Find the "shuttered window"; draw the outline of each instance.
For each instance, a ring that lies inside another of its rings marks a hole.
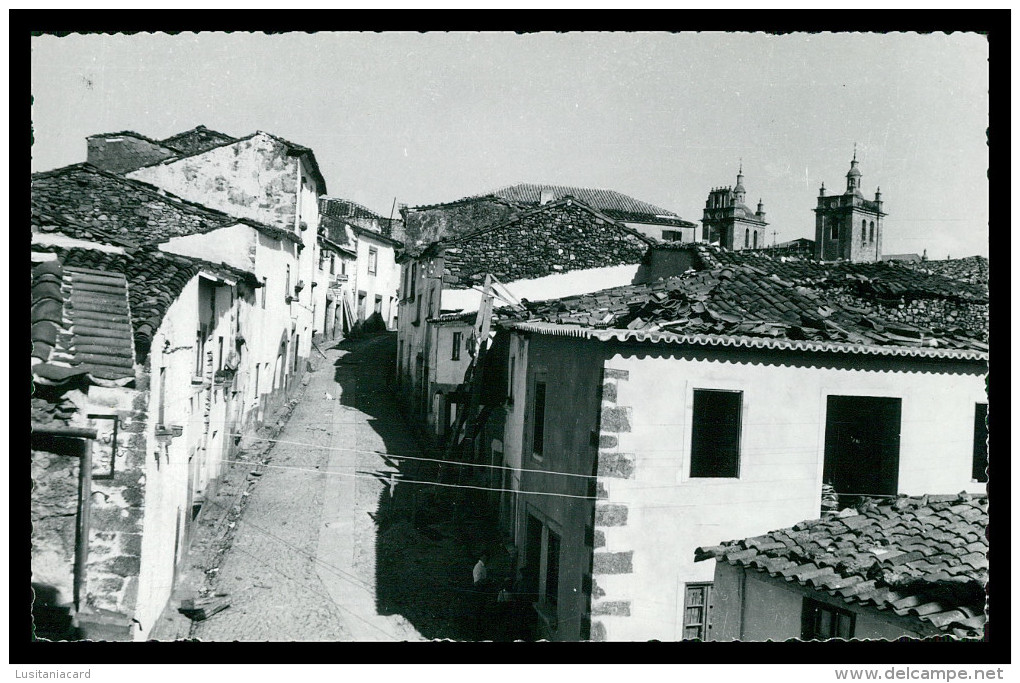
[[[695,639],[707,640],[709,626],[708,620],[712,583],[692,583],[685,586],[685,599],[683,631],[683,640]]]

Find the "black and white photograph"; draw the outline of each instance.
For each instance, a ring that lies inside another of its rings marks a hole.
[[[686,31],[414,31],[39,33],[31,37],[31,641],[76,641],[403,643],[438,641],[518,643],[673,643],[694,655],[710,642],[988,640],[989,492],[1001,452],[989,453],[989,39],[977,31],[818,32]]]

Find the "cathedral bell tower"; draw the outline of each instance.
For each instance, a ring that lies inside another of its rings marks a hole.
[[[815,258],[823,261],[844,260],[855,262],[873,262],[881,260],[883,212],[880,188],[876,190],[874,201],[867,200],[862,193],[861,186],[862,173],[859,168],[855,149],[850,169],[846,175],[846,190],[844,194],[827,196],[824,184],[820,188],[816,209]]]
[[[728,250],[756,249],[765,247],[766,228],[764,204],[759,199],[757,211],[753,211],[745,204],[746,190],[743,184],[742,162],[738,171],[736,185],[732,187],[718,187],[711,190],[707,199],[702,221],[703,225],[702,241],[718,244]]]

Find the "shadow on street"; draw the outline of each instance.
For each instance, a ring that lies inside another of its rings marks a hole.
[[[375,592],[377,614],[404,616],[425,638],[461,640],[510,640],[504,607],[495,600],[499,589],[509,584],[511,562],[493,521],[483,513],[482,492],[456,488],[457,483],[471,481],[465,467],[409,458],[445,459],[443,452],[423,445],[398,402],[395,384],[396,336],[392,332],[341,342],[332,348],[349,352],[335,362],[335,381],[341,386],[340,402],[369,416],[369,424],[385,445],[386,454],[358,453],[358,473],[374,476],[383,486],[371,515],[375,523]],[[489,581],[480,591],[473,586],[472,570],[482,553],[489,554]],[[390,476],[379,470],[382,463],[395,472]]]

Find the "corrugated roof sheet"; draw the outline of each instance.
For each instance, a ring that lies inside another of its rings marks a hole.
[[[851,508],[831,517],[807,521],[762,535],[697,549],[695,560],[712,559],[754,569],[846,601],[887,611],[907,619],[916,619],[940,631],[963,637],[982,637],[985,621],[985,587],[988,581],[987,543],[988,507],[987,496],[953,495],[929,495],[880,501],[868,500],[859,511]]]

